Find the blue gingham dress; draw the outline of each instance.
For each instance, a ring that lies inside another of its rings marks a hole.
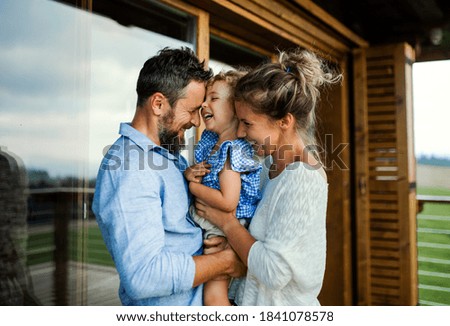
[[[261,164],[254,156],[254,152],[252,147],[245,139],[239,139],[223,142],[220,147],[215,153],[211,154],[213,148],[217,142],[219,137],[216,133],[204,129],[200,140],[195,149],[195,159],[197,163],[205,161],[211,165],[210,173],[203,177],[202,184],[220,191],[219,174],[224,167],[227,157],[229,157],[232,170],[240,173],[241,179],[241,190],[239,202],[236,211],[236,218],[251,218],[255,212],[258,201],[261,199],[260,186],[260,173],[262,168]]]

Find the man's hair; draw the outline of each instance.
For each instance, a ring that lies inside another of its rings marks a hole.
[[[172,107],[178,99],[183,96],[184,89],[191,81],[206,82],[214,75],[211,69],[205,69],[204,61],[200,62],[196,55],[191,49],[184,47],[177,49],[171,49],[166,47],[158,52],[158,54],[148,59],[144,64],[140,72],[136,89],[138,97],[137,104],[138,107],[143,106],[149,97],[155,93],[160,91],[167,98]]]

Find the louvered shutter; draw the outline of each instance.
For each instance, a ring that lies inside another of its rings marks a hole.
[[[364,147],[366,155],[356,158],[360,167],[366,165],[367,177],[361,177],[358,191],[367,198],[368,214],[357,216],[359,236],[368,238],[358,240],[358,265],[366,267],[360,270],[358,289],[362,297],[357,301],[361,304],[382,305],[417,305],[417,273],[415,175],[415,163],[413,147],[412,108],[412,63],[414,59],[414,52],[407,44],[368,48],[366,53],[367,83],[367,119],[355,119],[367,123],[366,142],[356,143],[356,153]],[[360,188],[363,179],[364,191]]]

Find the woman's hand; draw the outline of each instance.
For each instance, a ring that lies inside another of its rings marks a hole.
[[[237,221],[235,214],[235,211],[231,212],[225,212],[207,205],[197,197],[195,205],[196,209],[198,215],[206,219],[210,222],[218,227],[224,232],[224,226],[228,223],[232,221]]]
[[[193,165],[189,167],[184,171],[184,175],[186,179],[190,182],[201,183],[203,177],[210,172],[209,167],[210,169],[211,165],[206,163],[205,161],[200,163]]]

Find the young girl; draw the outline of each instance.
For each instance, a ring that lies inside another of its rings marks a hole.
[[[248,226],[249,220],[253,215],[260,197],[259,189],[261,164],[253,158],[253,149],[247,141],[237,138],[238,119],[235,114],[234,101],[234,88],[237,81],[245,73],[237,71],[229,71],[216,75],[207,85],[206,99],[202,105],[201,115],[205,123],[205,129],[197,146],[195,152],[196,165],[192,166],[185,171],[185,176],[189,182],[189,188],[192,194],[198,199],[212,207],[228,212],[236,211],[236,215],[241,225]],[[229,278],[212,280],[206,283],[204,287],[204,305],[230,305],[228,298],[228,288]],[[223,232],[215,226],[196,214],[195,207],[191,206],[190,214],[203,229],[205,239],[217,236],[224,236]]]
[[[328,185],[326,175],[319,159],[311,150],[315,144],[315,108],[320,96],[319,88],[338,82],[340,77],[327,70],[325,63],[313,53],[305,50],[298,49],[291,52],[281,52],[277,62],[263,64],[240,79],[235,88],[236,113],[240,121],[238,136],[243,137],[259,146],[258,154],[267,157],[261,175],[262,197],[248,230],[237,223],[232,213],[223,212],[207,204],[196,202],[197,214],[203,216],[223,230],[230,245],[248,267],[247,275],[244,281],[238,285],[234,300],[239,305],[319,305],[318,296],[321,289],[325,270],[326,252],[326,216]]]

